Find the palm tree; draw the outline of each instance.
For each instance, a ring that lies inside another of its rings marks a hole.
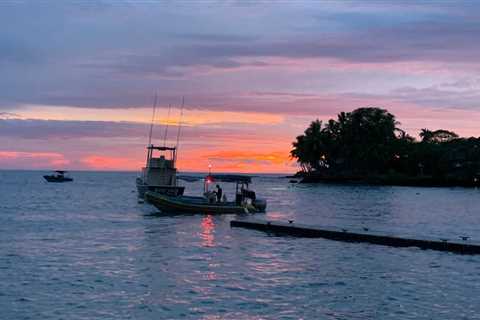
[[[431,141],[433,137],[433,132],[431,130],[424,128],[422,128],[420,134],[418,135],[422,138],[422,142],[427,142],[425,143],[431,142]]]
[[[305,131],[304,134],[297,137],[295,142],[292,143],[293,148],[290,153],[292,157],[297,158],[303,169],[307,171],[316,170],[320,169],[320,162],[326,151],[323,139],[323,134],[322,121],[318,120],[313,121]]]

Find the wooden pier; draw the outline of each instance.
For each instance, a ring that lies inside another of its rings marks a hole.
[[[427,249],[451,252],[462,254],[480,254],[480,243],[476,243],[469,240],[469,237],[463,236],[459,236],[458,240],[450,239],[420,238],[413,238],[401,237],[394,235],[390,235],[376,231],[371,231],[367,228],[364,228],[360,231],[330,227],[326,228],[322,227],[315,227],[298,224],[294,224],[292,220],[287,223],[274,221],[252,220],[233,220],[230,227],[237,227],[258,230],[278,235],[286,235],[298,237],[322,238],[339,241],[350,242],[361,242],[396,247],[418,247],[422,249]]]

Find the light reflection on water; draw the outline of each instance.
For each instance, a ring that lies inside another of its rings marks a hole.
[[[213,247],[214,245],[214,232],[215,224],[212,215],[206,215],[202,218],[201,223],[201,227],[202,229],[201,236],[203,240],[203,246],[208,247]]]
[[[70,319],[180,319],[433,319],[479,319],[480,258],[409,248],[405,249],[313,239],[276,237],[256,231],[230,228],[229,221],[234,218],[249,219],[253,215],[203,216],[161,216],[149,205],[137,203],[134,187],[134,174],[74,172],[74,184],[54,185],[43,183],[39,172],[1,172],[0,207],[0,319],[58,319],[66,316]],[[284,220],[291,219],[303,223],[349,227],[363,226],[403,234],[438,236],[454,238],[463,233],[478,240],[480,236],[480,190],[455,188],[449,189],[321,185],[317,186],[291,185],[284,178],[264,177],[254,179],[258,194],[268,199],[268,212],[252,217]],[[201,192],[201,184],[191,183],[186,186],[190,193]],[[222,186],[225,192],[234,192],[227,186]]]

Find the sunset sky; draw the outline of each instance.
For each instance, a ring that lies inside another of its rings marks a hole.
[[[157,125],[154,130],[154,142],[162,144],[168,106],[172,104],[168,145],[175,143],[181,100],[186,97],[178,166],[180,171],[206,171],[209,163],[218,172],[293,172],[298,169],[289,156],[292,142],[313,119],[328,120],[339,112],[367,106],[384,107],[394,114],[404,130],[416,137],[421,128],[452,130],[463,136],[480,136],[480,2],[470,1],[210,1],[74,1],[0,1],[0,169],[139,170],[144,163],[149,124],[155,91],[158,95]]]

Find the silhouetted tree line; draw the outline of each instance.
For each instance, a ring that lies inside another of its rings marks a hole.
[[[383,109],[377,108],[360,108],[350,112],[340,112],[336,120],[330,119],[327,123],[317,120],[313,121],[302,135],[298,136],[294,142],[291,156],[296,158],[302,169],[303,181],[334,181],[361,180],[376,183],[415,185],[478,185],[480,177],[480,138],[461,138],[453,132],[445,130],[434,130],[422,129],[420,135],[421,141],[416,140],[400,129],[394,115]]]

